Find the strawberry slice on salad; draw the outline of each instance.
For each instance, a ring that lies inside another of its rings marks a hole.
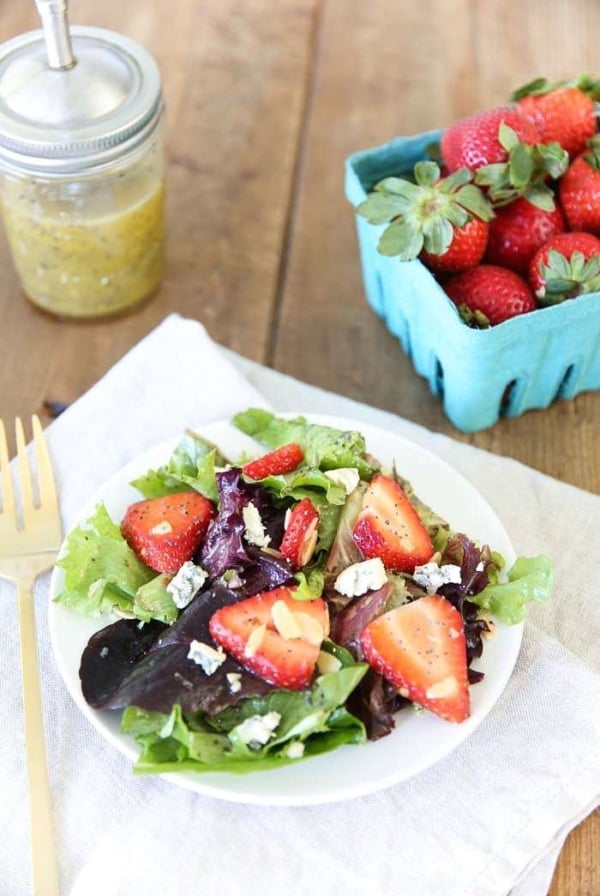
[[[281,555],[289,560],[294,568],[299,569],[308,564],[314,552],[318,540],[319,513],[309,498],[304,498],[291,509],[290,515],[280,547]]]
[[[175,574],[184,562],[191,559],[199,546],[215,513],[214,505],[206,498],[195,491],[177,493],[139,501],[129,506],[121,525],[122,535],[132,549],[145,564],[159,573]]]
[[[375,474],[364,494],[361,508],[353,528],[353,539],[366,558],[380,557],[386,567],[392,570],[412,573],[415,567],[428,561],[434,552],[431,539],[416,510],[403,490],[395,480],[383,474]]]
[[[369,664],[395,686],[402,695],[426,708],[447,721],[462,722],[470,715],[470,702],[468,685],[466,644],[462,617],[453,605],[442,596],[429,595],[398,607],[376,618],[363,631],[360,638],[361,648]]]
[[[300,690],[308,686],[312,680],[322,642],[328,631],[328,613],[326,604],[321,598],[301,602],[294,599],[292,588],[281,587],[221,608],[214,613],[209,624],[210,633],[216,643],[220,645],[245,668],[267,682],[281,688]]]
[[[288,443],[254,460],[247,463],[242,467],[242,471],[246,477],[255,480],[260,480],[270,476],[285,474],[294,471],[304,459],[304,453],[300,445],[296,443]]]

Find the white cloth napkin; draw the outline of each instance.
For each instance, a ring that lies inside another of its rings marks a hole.
[[[127,355],[104,378],[48,428],[48,436],[59,483],[65,525],[71,525],[80,506],[108,476],[141,451],[189,426],[221,419],[249,405],[336,414],[385,427],[439,454],[472,482],[496,510],[520,554],[549,553],[556,572],[553,600],[530,611],[517,667],[501,699],[479,728],[451,755],[409,781],[370,796],[329,805],[297,808],[252,807],[199,796],[154,777],[133,777],[129,762],[102,738],[74,705],[58,674],[47,635],[48,576],[37,587],[41,667],[56,828],[64,896],[164,896],[213,892],[236,896],[306,896],[386,896],[399,893],[420,896],[546,896],[558,852],[569,830],[600,802],[600,709],[598,679],[600,629],[597,562],[600,555],[600,498],[546,477],[516,462],[474,449],[390,415],[308,386],[247,361],[214,345],[200,324],[172,315]],[[28,825],[15,602],[9,587],[0,582],[0,692],[3,719],[0,729],[0,892],[9,896],[29,894]]]

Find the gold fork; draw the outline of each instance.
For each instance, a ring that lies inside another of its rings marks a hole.
[[[52,470],[42,428],[38,416],[32,416],[32,423],[39,501],[34,500],[31,472],[27,456],[23,426],[18,417],[15,423],[21,507],[17,507],[16,496],[12,486],[5,427],[0,419],[0,566],[0,577],[13,582],[17,589],[21,648],[25,739],[29,787],[33,896],[59,896],[58,873],[52,821],[37,655],[33,588],[37,576],[52,565],[61,541],[61,524]]]

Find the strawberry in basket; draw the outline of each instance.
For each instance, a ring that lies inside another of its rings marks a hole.
[[[594,100],[600,95],[600,82],[583,75],[571,81],[559,82],[553,85],[544,78],[538,78],[513,92],[512,98],[517,104],[518,109],[539,131],[541,140],[545,143],[556,141],[572,157],[586,149],[586,141],[595,135],[597,129],[596,122],[596,112]]]
[[[439,166],[434,161],[421,161],[414,166],[414,182],[408,178],[390,177],[378,183],[369,197],[358,207],[357,212],[373,224],[388,224],[380,239],[378,249],[384,255],[397,256],[403,261],[409,261],[419,256],[425,261],[430,269],[439,274],[455,273],[478,264],[482,258],[487,244],[488,222],[493,216],[491,205],[479,188],[472,183],[472,174],[464,167],[442,179]]]

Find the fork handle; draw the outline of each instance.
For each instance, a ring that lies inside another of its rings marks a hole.
[[[22,577],[16,581],[18,600],[21,647],[24,723],[29,791],[33,888],[33,896],[59,896],[59,877],[52,818],[51,801],[47,767],[36,638],[35,612],[33,592],[35,577]]]

